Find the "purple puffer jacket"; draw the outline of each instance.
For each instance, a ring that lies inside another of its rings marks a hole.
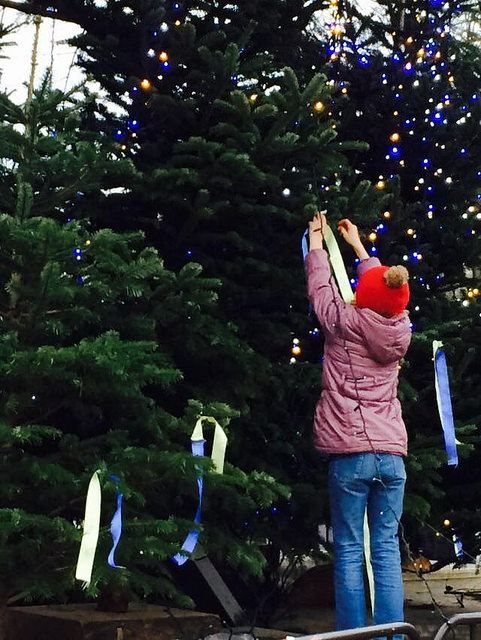
[[[397,394],[399,360],[405,355],[411,339],[411,330],[407,312],[390,318],[384,317],[369,309],[360,309],[353,305],[344,303],[340,297],[329,266],[327,254],[323,249],[309,251],[306,261],[308,296],[325,335],[324,360],[322,376],[322,392],[316,408],[314,423],[314,444],[317,450],[325,454],[344,454],[369,451],[386,452],[403,455],[407,455],[407,435]],[[358,267],[359,276],[367,270],[380,264],[378,258],[370,258],[361,262]]]

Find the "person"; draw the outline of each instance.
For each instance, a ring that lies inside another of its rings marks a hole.
[[[404,266],[384,267],[376,257],[370,257],[360,239],[357,227],[349,220],[341,220],[338,228],[342,237],[353,249],[359,259],[358,278],[354,304],[344,304],[334,283],[323,241],[327,218],[317,213],[309,224],[309,251],[306,258],[308,296],[325,336],[321,394],[315,410],[314,427],[314,446],[329,462],[329,493],[334,553],[334,573],[336,608],[336,629],[341,630],[366,626],[367,618],[364,579],[364,518],[366,509],[370,532],[370,547],[374,584],[373,624],[380,624],[404,621],[403,590],[398,532],[402,509],[406,476],[403,457],[407,454],[407,435],[397,394],[399,362],[406,352],[411,340],[411,329],[406,307],[409,300],[408,273]]]

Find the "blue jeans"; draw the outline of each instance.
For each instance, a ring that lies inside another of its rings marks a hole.
[[[398,533],[399,521],[401,517],[406,476],[403,458],[397,455],[382,453],[360,453],[334,457],[329,464],[329,490],[331,509],[331,520],[333,531],[335,568],[336,628],[340,630],[366,626],[367,622],[364,577],[364,538],[363,531],[364,515],[367,508],[370,537],[371,560],[375,589],[373,623],[378,624],[404,621],[403,603],[404,599]]]

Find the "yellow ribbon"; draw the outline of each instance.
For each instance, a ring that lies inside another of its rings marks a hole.
[[[213,417],[205,416],[201,416],[197,421],[190,440],[197,441],[204,440],[202,424],[205,421],[213,423],[215,427],[211,458],[216,472],[222,474],[223,472],[227,442],[227,437],[224,431],[218,422]]]
[[[341,296],[345,303],[352,303],[354,296],[351,286],[338,244],[334,235],[330,227],[327,224],[324,233],[324,239],[327,249],[332,269],[336,279]]]
[[[98,541],[100,525],[101,499],[101,491],[98,471],[95,471],[92,476],[88,487],[85,510],[82,539],[77,564],[75,578],[84,582],[85,589],[90,583],[95,555]]]
[[[370,594],[370,598],[371,610],[374,615],[374,602],[375,596],[373,571],[371,562],[370,543],[370,532],[368,522],[367,513],[366,509],[364,516],[364,551],[367,575]]]
[[[352,303],[354,299],[354,295],[336,238],[330,227],[327,224],[324,233],[324,239],[328,252],[332,270],[335,276],[341,296],[346,304]],[[363,529],[364,531],[364,553],[370,594],[371,606],[373,612],[374,610],[374,599],[375,595],[373,571],[371,562],[370,541],[370,534],[366,511],[364,517]]]

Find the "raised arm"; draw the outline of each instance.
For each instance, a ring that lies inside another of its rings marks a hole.
[[[346,307],[340,296],[330,268],[327,252],[323,248],[324,229],[327,225],[325,215],[321,213],[314,216],[313,220],[309,222],[309,252],[306,258],[307,287],[309,300],[323,329],[331,331],[335,330],[335,326],[341,321],[340,317]]]
[[[357,226],[347,219],[344,219],[339,222],[338,229],[343,238],[353,249],[359,259],[364,260],[369,259],[370,257],[362,243],[359,234]]]

